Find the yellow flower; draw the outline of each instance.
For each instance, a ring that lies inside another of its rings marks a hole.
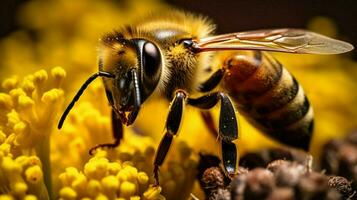
[[[16,189],[15,196],[23,198],[27,194],[36,194],[39,196],[47,196],[47,190],[43,188],[45,182],[49,190],[51,190],[51,171],[49,153],[49,140],[57,110],[62,102],[63,92],[60,88],[62,80],[66,75],[65,71],[59,67],[51,69],[51,74],[49,77],[46,71],[41,70],[25,77],[21,80],[15,77],[6,79],[2,82],[2,86],[5,92],[0,94],[0,104],[1,109],[0,118],[0,131],[3,139],[1,145],[7,154],[3,153],[4,157],[2,161],[5,172],[15,175],[4,177],[11,180],[9,184],[4,184],[4,187],[10,187],[12,191]],[[38,165],[42,163],[44,171],[38,166],[27,166],[26,162],[33,161],[33,156],[38,156]],[[16,162],[17,160],[21,161],[21,164],[27,167],[18,166]],[[17,167],[15,171],[5,167]],[[9,169],[12,173],[5,171]],[[43,171],[45,174],[43,181]],[[32,156],[28,158],[25,156]]]
[[[0,199],[23,199],[33,199],[37,197],[41,199],[48,199],[47,190],[43,178],[43,174],[42,169],[41,162],[37,156],[26,156],[24,155],[14,158],[13,154],[11,154],[11,145],[7,143],[2,143],[0,146],[0,193],[7,193],[10,195],[4,195],[0,196]]]
[[[85,164],[83,172],[79,172],[76,168],[67,168],[66,171],[59,176],[62,183],[62,187],[60,190],[60,198],[64,199],[87,198],[95,199],[96,198],[105,197],[109,199],[122,198],[129,198],[140,197],[143,199],[164,199],[164,197],[160,194],[161,188],[149,186],[149,179],[147,173],[138,171],[130,162],[119,163],[119,161],[114,161],[112,162],[107,159],[104,151],[99,152]]]
[[[191,149],[183,142],[179,142],[171,147],[176,150],[168,155],[167,163],[161,169],[161,187],[158,188],[150,186],[153,182],[152,171],[153,173],[153,161],[156,145],[151,138],[137,135],[131,128],[125,128],[125,136],[118,148],[100,150],[88,161],[77,157],[88,158],[88,150],[97,142],[101,140],[103,135],[109,135],[100,130],[105,130],[110,133],[109,120],[109,115],[100,114],[89,102],[81,102],[78,103],[69,120],[64,127],[63,133],[67,138],[64,143],[68,144],[65,151],[53,153],[54,157],[53,162],[67,166],[65,172],[61,173],[59,177],[61,181],[60,193],[60,197],[64,199],[79,198],[93,198],[106,197],[110,199],[117,198],[134,198],[139,197],[143,199],[174,199],[178,194],[181,197],[189,197],[196,175],[197,158],[191,154]],[[80,109],[84,103],[88,113],[96,113],[96,119],[104,119],[89,122],[90,126],[87,126],[86,121],[94,116],[89,114],[79,115],[77,109]],[[68,162],[61,162],[62,157],[66,157]],[[83,171],[77,170],[84,166]],[[77,167],[71,167],[71,162]],[[61,142],[55,145],[63,145]],[[84,137],[88,140],[83,142]],[[94,89],[91,86],[89,90]],[[103,140],[103,143],[109,141]],[[73,143],[82,145],[73,145]]]
[[[49,199],[48,193],[54,198],[57,194],[62,199],[89,198],[123,198],[162,199],[166,198],[171,199],[179,194],[183,197],[188,197],[192,189],[196,174],[197,158],[191,154],[191,149],[182,141],[172,146],[176,151],[170,154],[173,158],[167,159],[167,165],[162,166],[161,173],[162,187],[152,187],[153,179],[151,175],[153,170],[153,160],[156,144],[151,138],[137,135],[131,128],[125,128],[125,137],[120,146],[112,150],[98,150],[94,157],[89,157],[88,150],[97,144],[111,141],[110,135],[111,131],[109,115],[109,108],[106,104],[103,88],[99,84],[94,84],[88,89],[88,93],[101,94],[103,99],[94,101],[94,95],[86,98],[92,101],[80,101],[69,116],[60,135],[53,128],[58,107],[62,104],[63,92],[59,86],[66,74],[62,68],[56,67],[51,70],[50,77],[44,69],[17,81],[7,80],[3,81],[3,85],[8,92],[1,95],[2,120],[0,124],[0,138],[2,143],[0,147],[0,175],[1,191],[10,193],[12,198],[32,198],[25,196],[31,194],[42,199]],[[49,139],[50,135],[53,144],[49,156]],[[34,85],[31,90],[27,90],[28,85]],[[48,161],[51,154],[52,167]],[[52,182],[55,189],[51,190]]]

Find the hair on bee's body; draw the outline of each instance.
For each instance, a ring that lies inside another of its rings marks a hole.
[[[223,67],[227,70],[222,82],[224,90],[233,98],[239,113],[243,115],[255,126],[272,137],[285,144],[301,148],[307,150],[314,122],[313,117],[313,109],[301,86],[297,81],[280,62],[267,53],[258,51],[243,51],[239,52],[229,52],[219,58],[225,61]]]
[[[162,69],[161,78],[154,93],[167,97],[170,101],[173,97],[173,94],[176,89],[183,89],[188,92],[192,92],[199,87],[200,81],[197,77],[201,77],[198,75],[204,73],[210,58],[210,54],[195,55],[186,48],[179,41],[183,39],[190,39],[207,37],[213,34],[215,27],[208,19],[200,16],[196,16],[191,14],[172,10],[172,11],[157,15],[152,15],[136,22],[129,26],[124,27],[104,36],[101,40],[103,42],[110,40],[115,42],[116,38],[120,40],[122,38],[130,39],[133,38],[143,38],[153,42],[158,46],[162,54]],[[99,56],[99,62],[101,62],[103,56]],[[101,46],[98,51],[103,51]]]
[[[152,95],[162,96],[171,102],[165,125],[165,132],[157,150],[154,163],[154,178],[159,185],[159,168],[164,161],[174,137],[178,132],[185,106],[189,105],[204,110],[212,109],[216,104],[220,104],[219,123],[218,132],[215,127],[212,116],[207,112],[202,112],[203,119],[210,131],[219,136],[223,166],[228,175],[233,175],[237,168],[237,150],[233,141],[238,138],[238,126],[235,111],[235,107],[254,125],[269,136],[287,145],[308,150],[312,135],[313,121],[313,110],[302,88],[291,74],[275,59],[267,53],[260,51],[271,51],[301,54],[338,54],[353,50],[353,45],[312,32],[298,29],[271,29],[213,35],[214,25],[206,18],[182,12],[170,10],[165,13],[149,16],[130,25],[109,33],[101,38],[98,50],[99,63],[99,71],[90,77],[82,86],[62,115],[58,125],[60,129],[67,115],[88,85],[98,77],[102,77],[109,103],[112,108],[112,125],[115,142],[110,144],[101,144],[91,149],[90,153],[100,147],[117,147],[123,136],[123,125],[131,125],[135,120],[143,103]]]

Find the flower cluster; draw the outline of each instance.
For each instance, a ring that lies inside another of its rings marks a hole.
[[[325,144],[323,149],[323,153],[321,157],[321,168],[325,169],[327,174],[334,174],[345,177],[352,181],[355,188],[357,188],[357,132],[355,131],[351,133],[344,139],[334,139]]]
[[[63,91],[59,88],[66,74],[66,73],[61,67],[56,67],[51,70],[50,77],[44,69],[27,76],[21,81],[15,77],[6,79],[2,82],[2,86],[5,92],[0,94],[1,118],[1,128],[4,135],[6,135],[6,143],[11,144],[13,148],[11,150],[16,155],[20,155],[24,153],[31,154],[31,151],[36,151],[36,150],[42,142],[37,139],[41,138],[45,140],[49,138],[56,115],[57,110],[58,111],[63,99]]]
[[[148,187],[149,183],[149,176],[144,172],[138,171],[138,169],[134,167],[132,163],[128,162],[123,162],[121,165],[118,161],[111,162],[102,154],[103,152],[99,152],[95,157],[91,158],[85,166],[83,172],[79,172],[76,168],[72,167],[67,168],[66,171],[59,176],[63,186],[59,192],[60,197],[63,199],[90,198],[105,198],[112,199],[116,198],[145,199],[149,200],[154,199],[166,199],[160,194],[161,190],[161,187]]]
[[[161,187],[157,187],[152,186],[152,159],[154,155],[154,148],[145,143],[151,139],[132,136],[136,139],[136,143],[140,143],[140,146],[147,146],[142,148],[143,152],[133,145],[125,142],[118,149],[105,151],[101,150],[85,164],[83,171],[79,172],[77,168],[71,167],[67,168],[59,177],[62,184],[59,194],[62,199],[93,198],[105,197],[109,199],[119,198],[128,199],[141,199],[154,200],[165,199],[176,199],[178,194],[183,198],[188,198],[195,179],[196,171],[196,162],[190,158],[189,148],[183,143],[178,143],[179,161],[170,159],[168,166],[163,167],[161,176]]]
[[[51,70],[50,75],[44,70],[38,71],[21,79],[14,77],[6,79],[2,82],[3,93],[0,93],[0,134],[1,138],[0,143],[0,164],[0,174],[1,189],[2,193],[11,193],[14,197],[21,198],[31,194],[43,198],[48,197],[47,190],[45,182],[49,190],[51,187],[51,176],[49,154],[49,140],[56,114],[57,111],[62,102],[63,92],[60,88],[62,82],[66,75],[65,71],[61,67],[56,67]]]
[[[273,200],[292,199],[303,199],[307,200],[320,199],[330,200],[347,199],[354,199],[356,194],[356,189],[352,187],[351,182],[345,178],[340,176],[328,176],[323,173],[312,170],[312,157],[307,156],[304,165],[294,161],[279,160],[275,160],[269,163],[265,168],[257,167],[250,170],[240,167],[236,176],[231,181],[225,176],[220,167],[216,166],[209,167],[204,170],[201,177],[201,185],[205,191],[206,195],[206,199],[213,200],[225,200],[234,199],[238,200],[263,199]],[[207,160],[203,160],[200,162],[207,162]]]
[[[0,199],[22,199],[31,200],[39,198],[40,199],[48,199],[47,189],[44,183],[41,162],[37,156],[25,156],[25,155],[14,158],[10,151],[10,145],[3,143],[0,147],[0,188],[0,193],[8,195],[0,195]]]
[[[0,150],[0,189],[1,193],[8,193],[7,198],[25,198],[36,197],[42,199],[54,198],[58,195],[61,199],[92,198],[103,198],[162,199],[166,198],[173,199],[178,195],[188,197],[192,190],[196,174],[196,162],[191,150],[185,142],[177,142],[172,148],[177,150],[170,154],[166,165],[162,167],[161,180],[162,192],[160,187],[152,187],[153,160],[156,144],[151,138],[139,135],[130,128],[125,128],[125,138],[117,149],[98,149],[94,157],[90,158],[88,153],[89,149],[99,143],[109,142],[111,133],[109,108],[100,109],[105,103],[105,95],[102,100],[98,97],[96,101],[81,101],[69,116],[60,134],[53,129],[59,108],[62,104],[63,92],[59,87],[67,74],[61,67],[51,69],[50,76],[44,69],[25,77],[22,81],[18,78],[12,78],[4,80],[2,86],[6,92],[0,94],[1,117],[0,126],[1,139]],[[100,94],[104,92],[100,84],[94,84],[88,89],[88,93]],[[52,144],[50,149],[50,135]],[[94,95],[86,98],[91,99]]]

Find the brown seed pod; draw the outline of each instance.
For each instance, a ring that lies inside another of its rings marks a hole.
[[[324,175],[316,172],[313,172],[306,174],[302,177],[297,186],[296,195],[298,199],[307,199],[311,200],[320,199],[325,199],[329,189],[330,189],[328,185],[328,178]]]
[[[291,150],[278,148],[275,148],[271,149],[264,149],[258,152],[254,152],[248,153],[241,157],[240,162],[240,166],[250,169],[252,169],[258,167],[265,167],[271,162],[275,160],[280,160],[278,159],[284,160],[295,161],[299,163],[304,163],[306,159],[307,154],[301,151],[295,150]]]
[[[307,171],[306,167],[303,165],[299,164],[295,162],[291,162],[282,160],[277,160],[270,163],[267,168],[273,172],[275,176],[275,179],[277,186],[282,187],[290,186],[291,187],[295,186],[299,182],[301,178]]]
[[[222,170],[218,167],[212,167],[207,169],[206,169],[201,179],[205,186],[206,187],[213,188],[224,187],[225,185],[225,176]]]
[[[293,188],[285,187],[281,187],[283,188],[278,188],[273,191],[269,196],[267,199],[268,200],[293,200],[295,199],[294,195],[294,191]]]
[[[264,169],[257,168],[253,170],[251,174],[247,174],[247,183],[245,194],[245,199],[254,199],[265,198],[271,193],[275,186],[273,174],[269,171]]]
[[[352,183],[345,178],[340,176],[330,176],[328,180],[328,184],[331,188],[335,188],[342,196],[345,199],[349,199],[347,198],[353,199],[351,198],[356,198],[355,195],[355,191],[353,191],[351,184]]]
[[[275,160],[269,163],[266,168],[259,167],[248,170],[241,167],[231,181],[226,182],[224,173],[220,167],[212,167],[205,170],[201,182],[205,183],[206,188],[204,188],[206,195],[206,199],[211,200],[229,200],[227,199],[236,200],[293,200],[351,200],[356,199],[355,192],[349,181],[345,178],[336,176],[330,177],[323,173],[314,171],[311,167],[312,160],[312,156],[305,156],[305,162],[299,161]]]
[[[211,200],[219,198],[223,199],[224,195],[228,190],[224,189],[229,185],[230,180],[224,173],[221,167],[220,166],[220,162],[221,162],[219,158],[213,155],[206,154],[200,153],[200,159],[198,167],[198,175],[197,175],[200,185],[204,192],[207,198]]]
[[[344,177],[348,180],[352,180],[351,184],[352,190],[357,190],[357,131],[355,131],[350,134],[344,139],[332,140],[325,145],[323,149],[323,152],[321,160],[321,168],[325,170],[327,174],[340,176]]]

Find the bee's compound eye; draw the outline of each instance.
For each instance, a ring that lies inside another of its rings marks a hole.
[[[189,48],[193,46],[193,41],[190,39],[186,39],[182,40],[183,45],[187,48]]]
[[[143,57],[144,55],[143,61],[144,61],[143,65],[145,74],[150,76],[151,75],[155,75],[160,65],[161,61],[161,56],[158,48],[157,47],[157,46],[150,42],[146,42],[144,45],[143,50]]]

